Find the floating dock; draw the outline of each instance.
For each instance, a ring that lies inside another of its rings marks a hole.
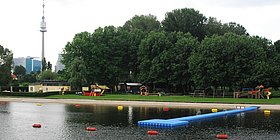
[[[192,116],[182,117],[170,119],[154,119],[138,121],[138,126],[146,127],[163,128],[172,128],[181,126],[185,126],[190,122],[194,121],[198,121],[212,118],[219,117],[241,113],[243,112],[254,111],[258,110],[259,107],[255,106],[250,106],[252,107],[247,107],[243,109],[237,109],[224,111],[212,113],[198,115]]]

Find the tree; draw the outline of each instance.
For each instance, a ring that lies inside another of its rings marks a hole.
[[[227,33],[222,36],[213,35],[215,36],[205,38],[199,47],[195,48],[189,60],[189,65],[192,76],[192,78],[197,86],[202,88],[206,88],[211,86],[218,87],[218,86],[237,87],[254,86],[259,79],[263,78],[263,68],[266,64],[266,56],[263,47],[259,45],[259,41],[255,38],[243,35],[242,36],[231,33]]]
[[[36,79],[37,75],[37,74],[33,72],[29,73],[31,74],[27,74],[21,79],[23,80],[19,82],[22,83],[33,83],[37,81],[37,77]]]
[[[171,12],[167,12],[165,16],[165,18],[162,22],[163,28],[164,30],[169,32],[178,31],[185,33],[190,32],[193,36],[198,38],[200,41],[204,38],[205,34],[204,26],[207,19],[205,16],[192,8],[185,8],[183,9],[178,9],[174,10]]]
[[[25,77],[26,73],[26,69],[21,65],[19,66],[15,66],[14,71],[13,75],[14,73],[17,77],[19,82],[22,82],[24,77]]]
[[[215,18],[213,17],[209,17],[206,22],[205,28],[206,36],[219,35],[223,35],[225,33],[222,28],[223,26],[223,24]]]
[[[192,85],[191,76],[188,63],[189,63],[188,60],[191,55],[192,50],[200,45],[197,39],[193,37],[190,33],[184,34],[182,32],[179,32],[175,33],[171,33],[175,41],[171,43],[173,44],[166,52],[166,58],[169,63],[168,63],[167,67],[169,71],[169,77],[168,79],[171,84],[176,88],[176,87],[180,89],[181,90],[176,89],[178,93],[178,91],[185,93],[190,90]]]
[[[139,69],[139,80],[146,83],[155,83],[153,84],[160,83],[168,83],[167,78],[168,74],[165,67],[165,64],[161,58],[160,54],[166,50],[172,45],[167,36],[167,32],[162,31],[160,32],[155,32],[153,31],[149,33],[147,37],[143,39],[140,45],[139,52],[138,51]]]
[[[0,86],[8,86],[12,79],[11,80],[11,76],[12,62],[13,56],[12,52],[8,49],[3,47],[3,46],[0,45]]]
[[[160,23],[157,19],[156,16],[151,15],[151,14],[147,15],[139,15],[141,16],[136,15],[131,19],[126,22],[123,26],[124,29],[131,31],[138,29],[149,32],[151,31],[155,31],[160,29],[161,28]]]
[[[71,77],[68,81],[73,87],[75,89],[80,89],[83,85],[87,84],[85,71],[86,69],[85,62],[80,59],[76,57],[71,64],[70,68],[69,69],[70,77]]]
[[[21,65],[17,66],[16,65],[14,69],[14,73],[17,77],[21,77],[25,75],[26,73],[26,69]]]
[[[42,72],[46,70],[47,69],[47,65],[45,57],[42,59]]]
[[[249,35],[246,30],[245,27],[244,27],[241,25],[234,22],[231,22],[223,24],[222,29],[224,33],[228,33],[229,32],[234,33],[238,35]]]
[[[261,38],[257,37],[260,41],[262,44],[266,44],[268,45],[262,45],[266,51],[267,59],[267,65],[264,70],[265,70],[265,81],[262,81],[265,86],[267,86],[275,88],[275,89],[279,87],[280,81],[280,65],[279,67],[280,59],[280,42],[279,40],[275,42],[274,42],[273,46],[271,42],[264,38]]]
[[[51,71],[52,70],[46,70],[44,71],[38,75],[39,78],[37,79],[42,80],[55,80],[57,78],[57,74],[56,73]]]
[[[187,84],[190,84],[190,75],[188,71],[188,57],[190,56],[191,52],[194,47],[198,46],[198,41],[190,33],[186,34],[179,32],[169,32],[161,31],[159,32],[150,32],[149,34],[141,43],[138,56],[139,64],[139,69],[140,71],[139,76],[140,80],[146,83],[152,83],[155,85],[159,85],[167,91],[174,90],[179,86],[181,91],[185,92],[186,88],[185,88]]]
[[[52,63],[51,65],[50,61],[48,61],[46,69],[48,70],[52,70]]]
[[[205,31],[207,36],[216,35],[224,35],[226,33],[234,33],[238,35],[249,35],[246,30],[243,26],[234,22],[225,23],[223,24],[215,18],[213,17],[209,17],[206,22],[205,27]]]
[[[71,78],[71,73],[74,73],[71,68],[73,65],[74,59],[79,59],[80,61],[87,62],[83,64],[86,66],[83,74],[90,80],[93,76],[93,75],[89,73],[93,70],[95,70],[94,68],[96,59],[93,58],[97,57],[99,57],[95,55],[93,49],[92,51],[93,44],[91,36],[91,34],[87,32],[83,32],[76,34],[72,41],[73,42],[68,42],[65,47],[62,54],[63,58],[62,62],[65,66],[66,72],[64,73],[67,78],[67,79]]]

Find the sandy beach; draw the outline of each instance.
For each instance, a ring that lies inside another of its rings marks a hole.
[[[76,99],[48,99],[28,98],[16,98],[4,97],[0,97],[0,102],[18,102],[39,103],[54,103],[75,104],[86,104],[90,105],[91,104],[97,105],[101,105],[120,106],[118,105],[127,106],[139,106],[156,107],[160,107],[181,108],[207,108],[228,109],[234,109],[238,107],[257,106],[259,106],[261,110],[267,109],[270,110],[280,110],[280,105],[274,105],[254,104],[234,104],[214,103],[191,103],[171,102],[160,102],[140,101],[121,101],[101,100],[96,100]]]

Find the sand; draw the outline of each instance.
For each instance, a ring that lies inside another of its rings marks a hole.
[[[265,109],[272,110],[280,110],[280,105],[274,105],[254,104],[235,104],[215,103],[191,103],[171,102],[160,102],[140,101],[119,101],[101,100],[97,100],[77,99],[48,99],[28,98],[18,98],[4,97],[0,97],[0,103],[1,101],[12,102],[18,102],[39,103],[54,103],[75,104],[88,104],[101,105],[120,106],[118,105],[127,106],[139,106],[156,107],[160,107],[181,108],[207,108],[228,109],[233,109],[241,107],[254,106],[259,106],[261,110],[267,110]]]

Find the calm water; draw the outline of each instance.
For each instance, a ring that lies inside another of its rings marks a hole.
[[[240,140],[267,140],[280,139],[280,111],[272,111],[269,116],[264,115],[263,110],[214,119],[191,123],[187,126],[173,129],[158,129],[142,128],[137,126],[137,121],[154,118],[169,118],[186,116],[190,115],[194,115],[199,111],[202,113],[209,113],[211,109],[198,110],[200,109],[180,109],[170,108],[169,111],[163,111],[163,108],[133,107],[124,107],[122,111],[118,111],[117,106],[114,106],[82,105],[78,108],[71,104],[46,103],[39,107],[37,103],[11,102],[0,102],[0,140],[38,140],[36,139],[56,140],[64,139],[71,140],[102,139],[109,140],[120,140],[124,139],[145,140],[164,139],[168,140],[172,139],[216,139],[215,136],[220,133],[226,133],[229,135],[229,139]],[[160,133],[155,136],[146,135],[148,130],[156,130]],[[90,132],[85,130],[86,127],[94,127],[98,130]],[[43,126],[40,128],[34,128],[31,126],[35,123],[39,123]]]

